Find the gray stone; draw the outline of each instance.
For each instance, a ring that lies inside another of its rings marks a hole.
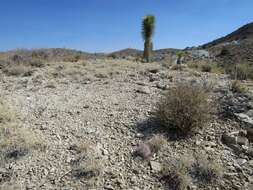
[[[247,161],[246,159],[238,159],[236,160],[237,162],[240,166],[245,164]]]
[[[246,137],[238,136],[237,139],[237,144],[242,145],[248,145],[249,143],[248,139]]]
[[[229,134],[223,134],[222,137],[223,144],[224,143],[227,145],[236,144],[236,137],[232,136]]]
[[[151,93],[149,88],[145,86],[141,87],[136,90],[136,92],[144,94],[150,94]]]
[[[248,162],[249,166],[253,167],[253,160],[251,160]]]
[[[244,123],[246,127],[248,127],[253,128],[253,119],[251,118],[247,115],[243,113],[238,113],[240,114],[236,114],[234,115],[238,118],[237,119]]]
[[[145,135],[141,133],[137,133],[136,136],[138,138],[143,138],[144,136]]]
[[[167,85],[163,83],[157,83],[156,86],[158,89],[166,90],[167,89]]]
[[[162,169],[162,167],[160,163],[155,161],[150,161],[150,166],[152,170],[152,171],[156,172],[160,172]]]

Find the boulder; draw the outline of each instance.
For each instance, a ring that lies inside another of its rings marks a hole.
[[[235,113],[235,115],[239,121],[243,123],[245,126],[245,127],[250,128],[252,128],[253,130],[253,119],[251,118],[247,115],[243,113],[238,113],[240,114]]]

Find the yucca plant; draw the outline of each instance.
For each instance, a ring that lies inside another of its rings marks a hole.
[[[148,15],[144,17],[142,21],[142,35],[144,42],[144,51],[143,58],[148,62],[150,62],[151,55],[153,47],[152,38],[153,34],[154,36],[155,22],[155,17],[152,15]]]
[[[183,56],[184,58],[185,53],[183,51],[179,51],[176,53],[177,57],[177,64],[180,65],[181,65],[182,61]]]

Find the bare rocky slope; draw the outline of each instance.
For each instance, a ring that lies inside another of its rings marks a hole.
[[[237,30],[226,36],[213,41],[202,46],[200,47],[206,49],[209,51],[221,61],[229,64],[242,63],[252,64],[253,58],[253,23],[250,23],[243,26]]]
[[[5,69],[0,69],[0,97],[9,107],[17,113],[17,119],[23,129],[30,130],[41,140],[40,149],[35,149],[24,154],[11,154],[15,159],[7,161],[1,161],[0,178],[1,189],[36,189],[40,190],[59,189],[69,190],[96,189],[105,189],[109,190],[118,189],[130,190],[153,189],[168,189],[166,182],[160,173],[163,165],[179,162],[182,158],[188,160],[196,154],[203,155],[221,165],[224,171],[219,183],[203,184],[199,179],[193,178],[189,189],[238,189],[251,190],[253,183],[253,169],[252,132],[253,104],[252,100],[253,90],[251,83],[245,82],[250,90],[245,94],[231,92],[230,87],[231,82],[228,76],[209,73],[201,73],[185,68],[181,71],[173,70],[167,65],[156,63],[148,64],[120,59],[91,59],[77,62],[47,62],[43,67],[27,67],[31,72],[25,75],[26,71],[7,73]],[[210,98],[218,100],[224,117],[215,116],[209,125],[190,138],[180,138],[160,127],[153,114],[160,96],[168,89],[184,81],[193,84],[199,84],[210,89]],[[147,141],[155,135],[164,135],[165,145],[147,161],[133,154],[138,144]],[[248,137],[242,136],[239,145],[237,140],[241,134],[248,133]]]

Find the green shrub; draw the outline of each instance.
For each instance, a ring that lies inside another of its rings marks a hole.
[[[186,134],[194,131],[195,129],[203,127],[210,118],[210,105],[208,101],[208,97],[205,91],[202,87],[198,86],[192,86],[185,84],[179,84],[179,85],[171,89],[163,96],[158,104],[157,116],[163,126],[170,128],[175,129],[183,134]]]

